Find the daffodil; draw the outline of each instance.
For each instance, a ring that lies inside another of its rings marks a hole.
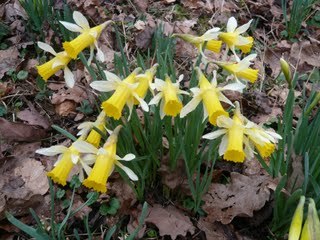
[[[190,89],[193,95],[192,100],[181,110],[180,117],[182,118],[195,109],[199,105],[201,101],[203,102],[204,116],[203,121],[209,116],[209,122],[214,125],[216,125],[216,121],[218,117],[223,115],[229,117],[228,112],[226,112],[222,106],[220,101],[225,102],[233,106],[232,102],[227,98],[223,95],[222,91],[229,90],[241,92],[245,86],[243,84],[235,83],[229,84],[222,87],[217,87],[216,71],[213,72],[213,78],[211,84],[207,79],[200,69],[200,68],[196,67],[195,69],[197,73],[199,81],[199,88],[197,87]]]
[[[315,204],[314,200],[310,198],[309,200],[308,209],[308,213],[307,218],[304,224],[301,234],[301,240],[319,240],[320,238],[320,223],[319,218]]]
[[[274,151],[276,146],[275,144],[277,143],[278,139],[282,139],[282,137],[278,134],[269,130],[265,130],[260,126],[252,122],[247,120],[247,122],[245,128],[245,133],[249,139],[250,143],[252,142],[254,146],[262,157],[265,158],[269,157]],[[249,155],[253,156],[253,152]]]
[[[110,98],[102,103],[102,108],[105,112],[107,116],[112,117],[115,119],[119,119],[121,116],[123,108],[126,103],[129,109],[129,120],[131,115],[134,103],[134,99],[138,101],[144,111],[148,112],[149,108],[147,104],[135,91],[139,84],[135,82],[135,78],[137,74],[141,71],[141,68],[136,68],[129,76],[122,81],[119,77],[112,73],[107,71],[104,72],[107,78],[107,81],[95,81],[90,84],[92,88],[97,90],[103,92],[115,91]]]
[[[158,92],[154,97],[149,103],[149,105],[158,104],[161,100],[160,107],[160,115],[161,119],[163,119],[165,115],[174,117],[178,115],[180,112],[183,106],[182,102],[179,98],[179,94],[184,94],[188,95],[189,93],[185,91],[179,89],[179,85],[183,78],[183,75],[181,75],[176,83],[173,83],[168,75],[166,75],[165,80],[164,82],[163,80],[156,78],[154,83],[151,84],[151,88],[155,90],[155,88]]]
[[[105,144],[104,144],[103,148],[97,149],[92,145],[84,141],[78,141],[75,145],[78,150],[83,153],[96,154],[96,159],[95,164],[92,170],[87,179],[83,180],[83,185],[96,191],[105,193],[107,190],[106,186],[108,178],[114,170],[114,166],[116,165],[122,169],[129,177],[132,181],[137,181],[138,179],[137,175],[130,169],[119,162],[120,160],[127,161],[132,161],[136,156],[130,153],[126,155],[122,158],[116,155],[116,149],[118,137],[118,134],[122,126],[118,126],[109,137]]]
[[[36,150],[36,153],[41,154],[47,156],[52,156],[59,155],[58,160],[54,165],[54,168],[49,172],[47,174],[54,182],[65,186],[68,177],[74,165],[78,165],[82,168],[80,168],[79,178],[82,182],[84,178],[84,174],[83,169],[87,175],[91,173],[91,167],[88,165],[92,165],[94,162],[91,157],[87,158],[86,157],[82,158],[80,155],[80,152],[73,146],[79,141],[83,138],[79,138],[78,140],[73,143],[70,147],[66,147],[62,145],[58,145],[52,146],[48,148],[44,148]]]
[[[251,54],[241,60],[240,62],[236,63],[225,63],[217,62],[217,64],[234,76],[237,81],[241,80],[246,81],[253,83],[257,80],[258,76],[258,71],[260,70],[253,69],[249,67],[252,63],[251,61],[255,59],[256,58],[256,54]]]
[[[51,46],[47,44],[42,42],[38,42],[38,47],[45,51],[50,53],[55,56],[54,58],[47,62],[41,65],[37,66],[37,69],[40,76],[46,81],[54,74],[60,70],[64,69],[64,76],[66,83],[67,86],[71,88],[73,87],[75,82],[74,77],[71,71],[67,66],[71,59],[65,51],[57,53],[55,51]]]
[[[145,73],[137,75],[135,78],[135,82],[137,82],[139,83],[135,91],[140,98],[144,99],[146,95],[149,88],[152,92],[153,96],[154,95],[153,91],[150,86],[153,80],[157,70],[158,64],[154,64],[151,68],[146,70]],[[135,99],[135,104],[137,105],[140,103],[136,100]]]
[[[63,42],[63,46],[65,50],[72,59],[76,59],[79,53],[85,49],[85,48],[90,47],[90,56],[88,62],[90,64],[93,58],[94,47],[97,49],[97,59],[104,62],[104,55],[98,46],[98,42],[97,41],[102,31],[111,21],[107,21],[95,27],[91,28],[86,18],[78,11],[73,11],[73,18],[76,24],[71,23],[63,21],[59,21],[64,27],[73,32],[77,32],[82,33],[77,37],[69,42]]]
[[[189,43],[193,44],[198,49],[200,53],[203,53],[203,49],[204,45],[206,50],[207,49],[213,52],[218,53],[220,52],[222,41],[218,40],[218,37],[220,28],[212,28],[206,32],[201,36],[196,36],[189,34],[173,34],[172,37],[178,37]]]
[[[106,131],[105,125],[106,119],[106,115],[104,111],[101,111],[97,118],[95,122],[85,122],[81,123],[78,127],[80,130],[77,135],[80,136],[84,134],[87,135],[86,141],[91,144],[97,147],[100,145],[101,138],[101,134],[94,129],[93,130],[94,127],[98,129],[102,132],[105,133]]]
[[[253,42],[253,38],[251,37],[245,37],[240,34],[242,34],[246,32],[250,26],[252,20],[251,20],[247,23],[239,27],[237,27],[237,23],[236,18],[232,17],[228,19],[227,26],[227,32],[223,32],[219,33],[219,39],[222,40],[233,53],[238,60],[238,57],[235,52],[235,48],[241,49],[244,53],[250,52]]]
[[[290,227],[288,240],[299,240],[301,232],[303,220],[303,212],[305,201],[305,197],[301,195],[299,203],[294,213],[291,223]]]

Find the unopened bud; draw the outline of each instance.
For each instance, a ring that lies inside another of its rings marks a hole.
[[[290,67],[288,63],[289,62],[287,62],[282,58],[280,58],[280,61],[281,69],[285,77],[285,78],[289,85],[289,87],[291,87],[291,83],[292,81]]]
[[[308,211],[308,215],[306,220],[302,231],[301,240],[319,240],[320,238],[320,223],[316,208],[315,203],[313,199],[311,199],[309,200]]]
[[[292,219],[291,226],[290,224],[289,236],[288,240],[299,240],[300,235],[302,226],[303,218],[303,212],[305,200],[305,196],[301,196],[299,203],[296,209]]]

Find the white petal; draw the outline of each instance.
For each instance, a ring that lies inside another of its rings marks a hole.
[[[93,81],[90,85],[92,88],[101,92],[108,92],[112,91],[116,89],[118,84],[116,82],[110,81]]]
[[[233,91],[237,91],[241,93],[242,93],[243,89],[247,86],[246,85],[239,83],[231,83],[233,84],[229,84],[221,88],[222,91],[227,90]]]
[[[118,162],[116,162],[116,165],[120,167],[128,176],[131,180],[136,181],[138,180],[138,177],[137,176],[132,170]]]
[[[70,69],[66,66],[64,69],[64,76],[66,84],[69,88],[73,88],[75,83],[74,75],[73,74]]]
[[[78,12],[79,11],[74,11],[73,14],[73,18],[76,24],[78,25],[85,30],[91,29],[90,28],[89,24],[87,20],[82,13]]]
[[[84,154],[81,158],[82,161],[88,165],[93,165],[95,163],[97,156],[96,154]]]
[[[55,51],[50,45],[43,42],[38,41],[37,44],[39,48],[45,51],[50,53],[55,56],[58,54],[55,52]]]
[[[265,132],[274,138],[277,139],[282,139],[281,135],[278,134],[274,132],[270,131],[267,131]]]
[[[68,148],[64,146],[60,145],[55,145],[57,146],[52,146],[48,148],[44,148],[36,150],[35,152],[42,155],[49,156],[54,156],[58,154],[64,153],[64,152],[68,151]]]
[[[90,65],[91,65],[92,59],[93,61],[94,53],[94,44],[91,44],[90,47],[90,53],[88,61],[87,59],[87,64]]]
[[[127,105],[129,109],[129,113],[128,122],[131,118],[131,115],[133,110],[134,102],[133,97],[131,97],[127,100],[126,105]]]
[[[52,65],[52,69],[53,69],[59,66],[64,66],[65,64],[60,60],[56,58],[55,60],[54,58],[54,61]]]
[[[164,101],[163,99],[160,103],[160,118],[163,119],[165,115],[164,110]]]
[[[92,128],[94,123],[95,122],[86,121],[88,122],[84,122],[80,124],[79,125],[77,128],[78,129],[88,128]]]
[[[122,158],[118,156],[116,156],[116,158],[117,160],[130,161],[136,158],[134,154],[130,153],[126,155]]]
[[[121,80],[118,76],[113,73],[108,71],[104,71],[104,73],[108,81],[121,82]]]
[[[219,151],[219,156],[225,155],[223,154],[226,152],[228,144],[228,134],[227,134],[223,136],[221,140],[221,142],[219,146],[218,153]]]
[[[96,56],[99,61],[104,62],[105,61],[105,57],[103,52],[102,51],[98,46],[97,42],[95,40],[95,46],[97,50],[97,55]]]
[[[217,95],[218,95],[218,99],[223,102],[224,102],[234,107],[233,103],[223,94],[220,92],[218,92]]]
[[[72,146],[73,146],[81,153],[87,153],[96,154],[98,153],[98,149],[91,144],[87,142],[81,140],[77,140],[79,141],[74,142]]]
[[[84,172],[82,168],[78,171],[80,171],[79,174],[79,181],[82,183],[84,180]]]
[[[222,135],[226,133],[228,131],[225,129],[220,129],[218,130],[217,130],[213,132],[203,135],[202,138],[212,140],[217,138]]]
[[[84,162],[85,161],[80,161],[80,162],[82,166],[82,167],[88,176],[89,175],[90,175],[92,168],[88,166],[89,165]]]
[[[227,26],[227,32],[234,32],[237,26],[237,22],[235,18],[233,17],[232,17],[228,19]]]
[[[200,94],[201,92],[200,88],[196,87],[192,88],[189,90],[192,92],[193,96]]]
[[[133,94],[136,100],[138,100],[138,103],[139,101],[141,107],[145,112],[149,112],[149,107],[147,103],[141,98],[136,94],[135,93]]]
[[[239,62],[238,65],[237,72],[238,72],[248,69],[251,64],[251,62],[246,60],[243,60]]]
[[[238,36],[237,41],[235,45],[236,45],[240,46],[245,45],[250,43],[250,40],[245,37],[241,36]]]
[[[199,104],[201,101],[202,100],[200,96],[199,95],[195,97],[189,102],[188,103],[188,104],[183,107],[180,113],[180,118],[183,118],[184,117],[191,112],[196,109],[196,108]]]
[[[77,164],[80,158],[79,155],[73,154],[71,154],[71,160],[73,164]]]
[[[166,84],[166,82],[161,79],[157,78],[156,78],[153,84],[155,88],[153,88],[159,90],[157,91],[162,91],[163,88]]]
[[[202,123],[205,122],[205,121],[208,117],[209,113],[208,115],[208,112],[205,107],[203,103],[203,118]]]
[[[159,93],[155,96],[153,97],[149,103],[149,105],[154,105],[152,104],[158,105],[159,101],[162,99],[163,93],[159,92],[161,93]]]
[[[249,22],[237,28],[236,31],[238,34],[241,34],[247,31],[249,28],[252,21],[252,18]]]
[[[182,73],[178,78],[177,84],[178,83],[179,83],[183,80],[184,76]]]
[[[252,149],[249,143],[249,141],[245,136],[244,138],[244,142],[245,146],[244,151],[246,158],[250,160],[251,159],[254,157],[254,152],[253,147]]]
[[[216,70],[214,70],[213,73],[213,77],[211,81],[211,85],[214,87],[218,86],[217,85],[217,76],[216,78],[217,74]]]
[[[79,32],[79,33],[83,32],[83,29],[77,25],[75,24],[63,21],[59,21],[62,25],[70,31],[75,32]]]
[[[208,41],[210,40],[217,39],[218,37],[220,28],[215,28],[211,29],[204,33],[201,37],[204,41]]]
[[[221,128],[230,128],[233,124],[233,120],[231,118],[224,116],[219,116],[217,119],[217,126]]]
[[[257,56],[257,54],[251,54],[249,55],[244,58],[243,59],[243,60],[248,61],[253,61]]]

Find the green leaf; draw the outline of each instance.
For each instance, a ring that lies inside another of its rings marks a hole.
[[[0,106],[0,117],[1,117],[7,114],[7,110],[4,106]]]
[[[8,212],[5,213],[5,214],[8,220],[9,221],[18,228],[26,233],[32,237],[38,240],[48,240],[50,239],[48,235],[44,233],[40,232],[33,228],[25,224],[19,220],[14,217],[13,215]]]
[[[58,188],[57,193],[56,191],[56,196],[58,199],[62,199],[65,194],[65,190],[63,189]]]
[[[51,125],[51,127],[65,136],[69,138],[74,141],[78,140],[77,139],[77,138],[67,131],[56,125]]]
[[[28,72],[23,70],[22,70],[18,72],[17,77],[18,80],[23,80],[27,78],[28,76]]]
[[[92,192],[88,193],[86,197],[88,197],[86,198],[91,200],[87,201],[87,206],[88,206],[94,203],[98,200],[99,196],[99,193],[97,192]]]
[[[76,175],[74,175],[71,180],[69,184],[71,188],[79,188],[81,185],[81,181],[80,181],[78,176]]]
[[[64,209],[68,208],[70,204],[70,200],[69,199],[65,199],[62,203],[62,209]]]

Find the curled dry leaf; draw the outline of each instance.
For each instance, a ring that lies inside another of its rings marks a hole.
[[[203,218],[200,218],[197,224],[197,226],[200,230],[204,231],[206,235],[206,239],[223,240],[228,240],[228,236],[225,233],[225,229],[230,227],[226,226],[228,225],[222,225],[221,223],[217,222],[210,222],[205,220],[207,219]]]
[[[189,218],[185,215],[179,210],[173,206],[169,206],[165,208],[158,204],[156,204],[149,208],[149,212],[145,220],[147,222],[154,224],[159,230],[160,236],[170,235],[172,239],[176,239],[180,235],[185,236],[189,232],[193,235],[195,228]]]
[[[0,118],[0,139],[8,141],[24,141],[29,142],[38,140],[42,139],[46,137],[46,130],[37,128],[34,126],[21,123],[10,122],[3,118]]]
[[[18,158],[9,158],[1,162],[0,172],[1,176],[0,181],[0,219],[3,219],[4,215],[4,211],[9,211],[15,215],[22,215],[28,212],[30,207],[37,207],[44,199],[43,195],[48,191],[49,187],[46,174],[45,175],[44,167],[40,162],[32,158]]]
[[[248,217],[252,217],[254,211],[261,209],[270,198],[270,190],[268,187],[269,177],[264,175],[254,175],[249,177],[238,173],[231,173],[230,178],[230,183],[225,185],[216,183],[211,185],[207,193],[203,199],[205,202],[203,209],[208,213],[207,220],[210,221],[219,221],[224,224],[230,223],[235,216]]]

